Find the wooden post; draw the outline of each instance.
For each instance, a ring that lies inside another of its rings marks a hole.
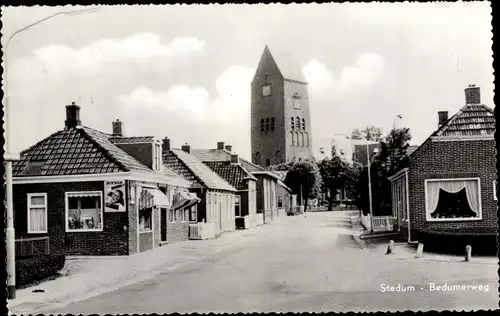
[[[394,252],[394,241],[392,240],[390,240],[387,250],[386,254],[393,254]]]
[[[424,244],[420,243],[419,242],[417,249],[417,256],[418,258],[422,258],[423,256],[423,250]]]
[[[472,247],[469,245],[468,244],[465,248],[465,260],[466,262],[470,261],[471,257],[471,253]]]

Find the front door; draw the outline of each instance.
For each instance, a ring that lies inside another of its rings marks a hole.
[[[160,233],[161,241],[167,241],[167,215],[168,217],[167,209],[165,208],[161,208],[160,211]]]

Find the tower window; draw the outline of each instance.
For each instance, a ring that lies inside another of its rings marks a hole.
[[[266,85],[262,87],[262,93],[264,97],[266,96],[270,96],[271,94],[271,87],[270,85]]]
[[[261,163],[261,156],[259,152],[258,151],[255,155],[255,159],[254,163],[258,165],[262,164]]]
[[[268,79],[268,74],[265,74],[264,78],[266,82]]]
[[[297,117],[295,119],[296,122],[295,123],[298,130],[300,130],[301,125],[300,124],[300,119],[301,118]]]
[[[300,100],[301,98],[298,93],[294,93],[292,97],[292,100],[294,109],[300,109]]]
[[[266,167],[270,166],[271,162],[270,164],[270,159],[266,159]]]
[[[274,131],[275,129],[275,118],[271,118],[271,130]]]
[[[264,119],[262,119],[260,120],[261,128],[261,132],[264,132],[265,130]]]
[[[305,120],[306,119],[302,118],[302,129],[305,130],[306,129]]]
[[[309,141],[308,134],[307,132],[303,133],[305,134],[305,147],[309,147]]]
[[[269,118],[266,118],[266,124],[265,128],[266,132],[269,131],[270,127],[270,125]]]
[[[291,145],[294,146],[295,146],[295,134],[293,131],[289,133],[291,133]]]
[[[295,118],[291,117],[291,129],[294,130],[295,128],[294,119]]]

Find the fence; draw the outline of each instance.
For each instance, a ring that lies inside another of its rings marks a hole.
[[[376,232],[393,231],[394,227],[393,226],[393,220],[392,216],[374,216],[373,219],[373,231]],[[371,226],[370,215],[361,215],[361,221],[366,230],[371,230]]]
[[[189,224],[189,239],[202,240],[215,238],[215,230],[214,223],[197,223],[195,224]]]
[[[15,256],[20,257],[40,255],[47,254],[50,252],[49,243],[49,236],[44,237],[22,238],[15,240]]]

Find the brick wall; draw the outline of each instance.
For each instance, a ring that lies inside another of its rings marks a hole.
[[[432,142],[428,140],[415,153],[410,162],[410,169],[409,174],[411,231],[422,229],[436,231],[459,231],[463,233],[485,232],[496,233],[497,219],[497,205],[493,198],[493,182],[496,178],[495,140],[471,141],[460,141]],[[426,222],[425,197],[425,191],[424,180],[428,179],[451,178],[467,178],[470,177],[479,177],[480,181],[482,212],[482,220],[476,221]]]
[[[14,219],[16,234],[16,238],[23,237],[32,237],[49,236],[50,252],[60,251],[69,254],[94,255],[124,255],[128,254],[128,247],[129,237],[127,229],[128,223],[128,216],[127,212],[119,213],[109,213],[103,212],[103,232],[66,232],[65,205],[65,192],[90,191],[99,191],[103,192],[103,202],[104,200],[104,181],[87,182],[51,183],[25,184],[15,184],[13,189],[14,205]],[[48,217],[48,234],[27,234],[27,193],[47,193]]]
[[[128,250],[128,254],[133,254],[137,253],[138,242],[137,231],[138,230],[137,223],[138,218],[137,217],[136,200],[132,204],[130,199],[131,198],[127,199],[128,219],[129,226],[128,229],[128,243],[129,245]],[[136,183],[132,181],[127,181],[126,187],[127,189],[127,196],[130,196],[131,188],[135,187]]]

